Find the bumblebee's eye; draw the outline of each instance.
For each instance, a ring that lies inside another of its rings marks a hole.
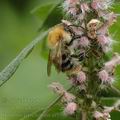
[[[64,54],[62,56],[63,61],[64,60],[65,60],[67,56]]]
[[[90,28],[93,26],[90,24],[89,27]]]
[[[96,27],[98,25],[94,23],[93,26]]]

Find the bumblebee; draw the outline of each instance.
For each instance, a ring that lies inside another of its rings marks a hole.
[[[67,70],[72,68],[73,66],[73,62],[72,64],[71,57],[69,51],[67,47],[68,47],[67,45],[71,40],[72,38],[70,32],[66,31],[65,32],[65,28],[63,24],[61,24],[56,26],[52,29],[51,30],[48,35],[48,46],[50,50],[49,51],[48,63],[47,68],[47,72],[48,76],[49,76],[51,72],[51,68],[52,64],[54,64],[56,69],[57,69],[58,72],[62,71],[63,72]]]
[[[50,50],[49,49],[49,54],[47,68],[47,73],[49,77],[51,73],[51,67],[53,63],[55,67],[58,72],[63,71],[61,72],[65,72],[67,73],[69,71],[74,70],[81,60],[83,60],[85,56],[83,55],[85,54],[80,52],[80,53],[76,55],[76,53],[71,51],[70,47],[72,46],[74,40],[77,40],[78,37],[82,37],[81,36],[75,35],[74,31],[73,31],[69,25],[61,24],[60,24],[56,26],[52,29],[51,30],[48,35],[48,46]],[[71,53],[75,53],[75,55],[73,54]],[[76,49],[75,47],[74,49]]]

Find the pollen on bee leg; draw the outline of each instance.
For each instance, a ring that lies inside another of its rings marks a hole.
[[[63,19],[62,22],[63,23],[68,26],[72,25],[72,23],[68,21]]]
[[[100,21],[96,19],[93,19],[90,21],[89,22],[87,25],[87,29],[90,31],[97,30],[100,26],[101,21],[100,23]]]

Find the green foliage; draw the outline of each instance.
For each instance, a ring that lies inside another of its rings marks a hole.
[[[47,64],[41,60],[38,56],[32,55],[32,56],[28,58],[26,62],[21,67],[20,71],[12,78],[13,82],[9,83],[9,87],[7,86],[2,89],[1,90],[1,97],[3,92],[3,96],[10,98],[12,96],[13,96],[17,97],[21,95],[23,97],[24,95],[33,97],[39,95],[40,102],[36,105],[35,103],[27,102],[27,104],[31,104],[36,107],[29,112],[29,111],[24,115],[20,115],[24,117],[23,118],[19,120],[36,120],[42,111],[36,112],[37,108],[39,110],[42,106],[46,107],[49,102],[50,98],[53,98],[52,94],[49,93],[51,92],[44,87],[51,82],[51,81],[56,79],[57,80],[60,78],[64,84],[68,84],[65,80],[64,82],[64,77],[60,75],[58,76],[54,71],[54,74],[50,80],[50,82],[44,79],[48,79],[43,72],[45,72],[46,67],[45,64]],[[43,5],[41,5],[33,10],[32,13],[36,15],[40,18],[40,29],[45,29],[59,23],[62,17],[62,13],[59,12],[61,8],[55,8],[59,5],[60,1],[56,0],[57,1],[53,0],[52,1],[51,3],[50,0],[46,0],[47,2]],[[25,48],[22,51],[2,72],[1,70],[0,77],[0,83],[1,85],[9,79],[10,79],[12,75],[16,72],[17,69],[25,58],[29,55],[34,47],[35,46],[42,40],[47,33],[46,31],[45,33],[41,34]],[[58,105],[59,106],[55,106],[49,111],[48,115],[43,119],[48,120],[72,120],[72,118],[65,117],[62,113],[63,109]],[[0,111],[4,111],[4,109],[10,113],[11,113],[11,109],[10,108],[14,107],[15,104],[17,108],[18,107],[21,106],[23,114],[25,112],[24,108],[26,107],[26,103],[23,104],[23,106],[15,101],[8,99],[9,104],[5,102],[5,100],[4,99],[2,103],[2,97],[0,100],[1,106],[0,106],[2,110]],[[120,29],[119,24],[120,19],[118,17],[118,23],[116,23],[114,27],[110,28],[112,33],[117,30],[117,35],[116,33],[115,39],[119,40],[120,37],[119,30]],[[43,56],[46,58],[47,53],[46,52],[46,46],[45,48],[46,43],[44,39],[42,42],[41,49],[41,56]],[[103,103],[107,103],[111,106],[112,100],[116,101],[116,99],[112,98],[110,99],[104,100]],[[119,120],[119,113],[112,113],[112,118],[116,120]],[[120,44],[116,44],[114,47],[115,50],[118,51],[120,50],[119,45]],[[115,11],[119,13],[120,9],[118,4],[115,8]],[[13,120],[14,115],[13,117],[9,117],[5,119],[7,120]],[[16,41],[17,47],[21,41]],[[19,118],[20,117],[16,116],[15,120],[18,120]],[[6,46],[6,54],[9,50]],[[118,76],[120,71],[118,68],[117,72]],[[25,29],[28,33],[29,35],[28,29]],[[7,41],[8,44],[12,41]],[[16,110],[12,112],[16,113]],[[21,112],[19,109],[17,112]],[[26,117],[29,116],[30,113],[31,117]],[[20,40],[23,39],[21,36]],[[114,97],[114,93],[112,96]],[[5,44],[8,46],[10,46],[9,45]],[[10,18],[10,17],[11,16],[7,17]],[[25,89],[29,88],[28,89],[28,90]],[[30,92],[34,91],[33,92],[33,93]],[[38,92],[38,93],[35,92],[39,91]],[[15,16],[14,19],[15,21]],[[10,102],[12,101],[13,103]],[[3,106],[6,105],[5,107]]]
[[[43,29],[43,28],[47,28],[55,25],[59,23],[60,23],[60,22],[62,18],[62,14],[60,8],[60,4],[61,0],[56,0],[58,1],[55,0],[50,2],[48,1],[46,4],[42,5],[41,5],[32,10],[31,13],[35,15],[40,19],[41,23],[39,30],[39,31]]]
[[[10,80],[10,78],[15,72],[21,63],[32,51],[35,46],[43,39],[45,39],[43,38],[47,35],[48,31],[45,32],[41,34],[39,35],[41,36],[39,36],[29,44],[28,45],[28,46],[24,48],[18,56],[6,67],[5,66],[5,70],[4,68],[2,72],[1,70],[0,77],[0,86],[2,86],[9,78]]]

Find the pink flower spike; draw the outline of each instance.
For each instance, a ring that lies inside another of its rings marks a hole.
[[[76,112],[77,108],[77,104],[73,102],[69,103],[68,103],[64,111],[65,115],[72,115]]]
[[[103,83],[108,83],[109,77],[109,75],[107,71],[105,70],[101,70],[103,71],[100,71],[98,75],[102,82]]]
[[[80,46],[84,47],[88,47],[90,44],[90,42],[87,37],[84,36],[80,38],[80,43],[79,41]]]

